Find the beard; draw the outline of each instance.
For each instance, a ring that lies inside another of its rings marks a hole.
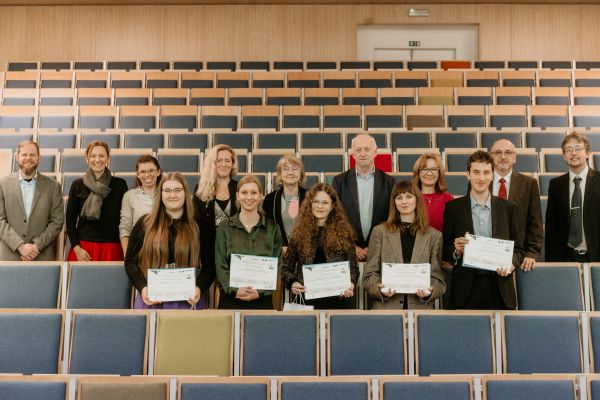
[[[24,175],[29,176],[33,175],[38,167],[38,163],[19,163],[20,170],[21,170]]]

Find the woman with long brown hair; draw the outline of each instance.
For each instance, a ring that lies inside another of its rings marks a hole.
[[[389,212],[387,221],[374,228],[369,243],[369,251],[363,279],[363,286],[367,291],[370,298],[370,309],[414,309],[433,308],[435,299],[441,296],[446,291],[442,272],[440,267],[443,242],[441,232],[429,226],[427,214],[421,193],[413,181],[401,181],[394,186],[391,194]],[[429,263],[431,267],[430,272],[430,287],[418,289],[414,294],[396,294],[393,290],[383,288],[381,272],[382,263],[415,264]]]
[[[297,295],[304,292],[302,269],[303,265],[348,261],[350,268],[351,286],[339,296],[308,300],[307,304],[312,305],[317,309],[340,309],[357,308],[354,294],[359,275],[359,270],[357,265],[355,247],[355,233],[348,221],[339,199],[332,186],[324,183],[319,183],[311,188],[301,206],[299,223],[290,238],[288,249],[282,264],[282,278],[286,287],[292,290],[293,295]]]
[[[195,221],[191,197],[185,178],[178,171],[164,175],[158,186],[157,195],[161,197],[154,202],[151,212],[144,217],[140,218],[133,228],[130,237],[125,258],[125,269],[132,284],[137,290],[134,308],[161,308],[166,309],[189,308],[199,303],[201,291],[208,287],[201,274],[196,273],[196,288],[194,296],[186,301],[160,303],[149,299],[147,289],[147,273],[150,268],[177,268],[192,267],[197,269],[201,268],[200,254],[199,228]],[[204,304],[199,304],[196,308],[204,308]]]

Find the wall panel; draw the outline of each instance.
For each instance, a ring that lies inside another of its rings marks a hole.
[[[480,59],[600,59],[600,26],[597,22],[600,18],[600,5],[430,4],[420,6],[430,10],[430,16],[425,18],[408,18],[408,4],[365,4],[338,5],[283,4],[267,5],[158,5],[136,6],[0,6],[0,64],[9,60],[46,59],[199,59],[203,60],[276,59],[304,59],[308,60],[353,59],[356,53],[356,32],[358,24],[398,24],[467,23],[480,25]]]

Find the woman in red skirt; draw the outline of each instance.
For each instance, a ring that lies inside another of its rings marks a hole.
[[[75,180],[70,189],[66,212],[66,228],[71,247],[67,261],[123,261],[123,253],[119,238],[120,209],[123,196],[128,189],[125,180],[113,176],[108,168],[110,151],[106,142],[94,141],[89,144],[85,153],[85,160],[89,167],[83,178]]]

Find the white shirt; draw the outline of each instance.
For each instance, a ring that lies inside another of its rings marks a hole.
[[[499,189],[500,187],[500,179],[503,178],[505,179],[505,184],[507,192],[507,199],[510,192],[510,182],[512,174],[512,169],[511,172],[504,177],[501,176],[495,172],[494,173],[494,178],[493,182],[492,193],[494,196],[498,196]]]
[[[578,175],[574,174],[570,169],[569,172],[569,208],[571,208],[571,202],[573,193],[575,188],[574,179],[577,176],[581,178],[579,185],[581,190],[582,202],[582,207],[585,203],[584,199],[585,193],[585,188],[589,167],[586,165],[585,169]],[[585,236],[585,231],[583,223],[583,211],[582,214],[582,228],[583,238],[582,243],[574,250],[587,250],[587,246]]]
[[[21,189],[24,209],[26,219],[29,220],[33,200],[36,186],[38,172],[36,171],[30,182],[25,181],[25,180],[22,176],[21,171],[19,171],[19,184]]]

